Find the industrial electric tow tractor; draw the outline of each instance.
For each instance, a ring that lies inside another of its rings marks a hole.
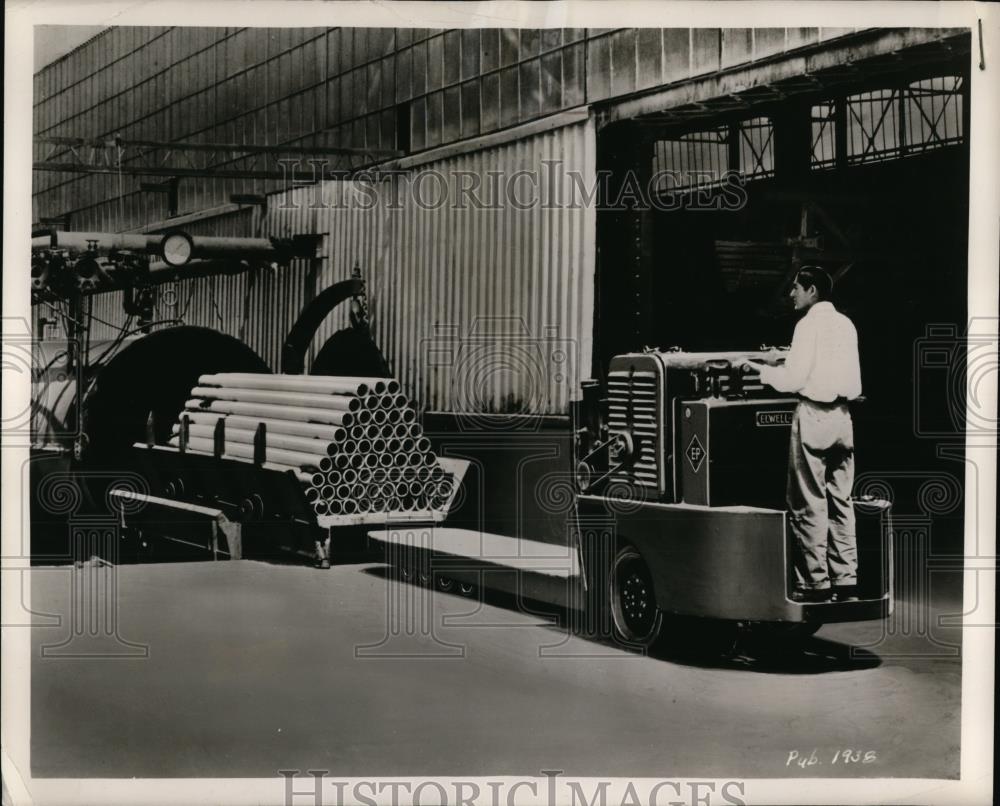
[[[449,590],[457,586],[489,588],[564,611],[579,634],[646,649],[655,645],[727,653],[747,632],[780,644],[810,636],[825,623],[885,619],[894,608],[891,503],[871,497],[855,498],[859,563],[856,599],[815,603],[793,601],[792,537],[785,500],[790,431],[797,400],[766,389],[756,373],[735,369],[748,359],[773,358],[773,350],[762,350],[701,353],[653,349],[612,358],[604,392],[596,379],[582,382],[582,399],[573,406],[576,495],[570,518],[571,545],[557,575],[552,575],[554,553],[528,536],[461,535],[447,529],[420,544],[387,534],[379,537],[403,577]]]
[[[798,401],[765,388],[756,373],[738,369],[746,359],[764,360],[772,351],[692,353],[674,349],[620,355],[611,360],[604,396],[596,381],[585,381],[577,415],[577,530],[589,605],[607,611],[616,638],[644,647],[681,638],[674,628],[698,616],[699,630],[727,635],[742,624],[779,637],[811,636],[824,623],[881,619],[892,613],[893,601],[891,504],[869,497],[855,500],[859,562],[856,600],[815,603],[793,602],[792,539],[784,498],[791,422]]]

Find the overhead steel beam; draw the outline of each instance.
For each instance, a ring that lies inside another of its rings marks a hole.
[[[623,100],[611,100],[594,105],[598,110],[598,129],[618,121],[683,109],[686,117],[701,117],[706,114],[697,106],[715,98],[735,96],[748,97],[747,91],[765,84],[786,92],[810,76],[821,82],[835,85],[872,77],[879,69],[878,59],[882,59],[881,70],[886,73],[897,73],[934,64],[946,59],[956,59],[968,51],[970,43],[966,29],[879,29],[860,32],[837,43],[822,43],[803,53],[778,54],[751,65],[741,65]],[[903,56],[902,61],[892,58],[897,52]],[[774,101],[770,99],[752,99],[760,103]]]
[[[317,147],[286,145],[266,145],[227,143],[191,143],[145,140],[129,140],[114,138],[106,140],[52,136],[37,136],[33,138],[35,142],[77,148],[105,149],[110,148],[145,148],[172,151],[218,152],[222,153],[303,155],[324,156],[355,156],[385,158],[402,157],[402,152],[385,149],[362,149],[342,147]]]
[[[328,179],[347,179],[364,169],[360,168],[348,169],[334,169],[326,171],[287,171],[220,169],[159,166],[118,166],[95,165],[49,161],[34,161],[32,168],[37,171],[100,175],[187,177],[233,179],[288,180],[305,183]]]
[[[324,179],[345,178],[379,162],[400,157],[400,152],[388,149],[296,146],[291,144],[265,145],[230,143],[193,143],[146,140],[90,139],[77,137],[39,136],[34,138],[34,143],[47,147],[33,164],[35,170],[70,174],[212,178],[263,180],[290,180],[310,184]]]
[[[896,59],[896,53],[877,61],[860,62],[847,72],[831,70],[778,79],[756,86],[708,99],[693,101],[636,117],[631,122],[638,126],[660,128],[699,123],[704,120],[718,120],[722,117],[754,109],[773,109],[776,105],[797,98],[813,97],[817,100],[832,100],[847,93],[894,87],[902,80],[911,81],[934,77],[946,62],[942,62],[942,52],[954,53],[959,50],[953,43],[943,42],[940,49],[933,49],[911,58]],[[912,90],[913,94],[930,94],[936,91]],[[746,107],[736,106],[732,99],[742,99]],[[950,90],[937,93],[943,95],[953,94]]]

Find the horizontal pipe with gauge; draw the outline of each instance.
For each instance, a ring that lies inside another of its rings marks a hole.
[[[67,270],[72,274],[89,274],[75,285],[77,291],[85,294],[206,276],[240,273],[260,264],[285,265],[295,258],[314,258],[320,236],[296,235],[289,238],[256,238],[193,236],[179,229],[157,234],[128,233],[73,232],[54,230],[47,235],[32,237],[33,262],[33,275],[41,279],[32,286],[40,294],[47,284],[56,283]],[[98,278],[90,279],[92,272],[87,268],[99,259],[105,267]],[[46,271],[46,262],[57,261],[59,271]],[[136,255],[149,262],[136,264]]]
[[[180,230],[153,234],[135,233],[76,232],[55,230],[47,235],[33,237],[32,249],[60,249],[78,253],[105,253],[113,251],[139,252],[162,256],[170,265],[178,265],[196,258],[224,258],[270,260],[314,256],[317,236],[296,236],[289,239],[246,237],[194,236]]]

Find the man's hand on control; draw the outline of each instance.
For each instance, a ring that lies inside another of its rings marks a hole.
[[[787,351],[775,349],[770,349],[762,359],[745,359],[739,366],[759,373],[760,368],[764,366],[777,366],[785,361],[787,355]]]
[[[779,366],[785,362],[789,355],[789,350],[786,348],[772,348],[768,353],[766,361],[773,366]]]

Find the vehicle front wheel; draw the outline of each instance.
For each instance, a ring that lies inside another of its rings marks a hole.
[[[646,648],[652,647],[660,637],[663,629],[664,617],[656,602],[652,575],[647,564],[637,549],[630,545],[624,545],[617,551],[611,564],[608,589],[612,619],[616,637],[630,644]]]

